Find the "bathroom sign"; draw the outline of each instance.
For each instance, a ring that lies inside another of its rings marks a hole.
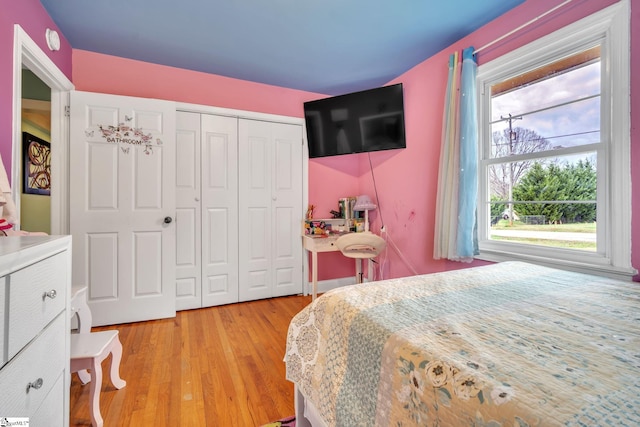
[[[144,146],[144,153],[148,155],[153,154],[153,145],[159,146],[162,145],[162,141],[158,138],[154,139],[151,133],[145,133],[139,128],[132,127],[125,123],[120,123],[116,126],[110,125],[106,126],[102,125],[98,126],[101,135],[107,142],[117,144],[126,144]],[[128,149],[123,149],[123,153],[129,153]]]

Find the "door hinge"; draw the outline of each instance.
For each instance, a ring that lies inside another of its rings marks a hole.
[[[70,117],[70,106],[68,105],[67,106],[66,105],[64,109],[65,111],[65,117]]]

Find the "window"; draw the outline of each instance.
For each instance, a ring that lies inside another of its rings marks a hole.
[[[601,121],[601,74],[600,47],[599,45],[490,86],[491,132],[489,157],[487,161],[491,224],[488,235],[489,239],[591,251],[597,251],[597,175],[598,153],[606,153],[607,143],[601,137],[600,127]]]
[[[480,150],[478,220],[480,258],[495,261],[517,259],[626,278],[634,274],[630,259],[630,232],[631,222],[629,122],[629,20],[628,3],[623,1],[480,67],[478,71]]]

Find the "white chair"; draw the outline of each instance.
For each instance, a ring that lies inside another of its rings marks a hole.
[[[360,232],[356,233],[349,233],[341,236],[335,241],[336,246],[344,256],[356,259],[356,283],[363,283],[361,259],[368,259],[368,263],[369,279],[372,279],[371,274],[373,270],[372,265],[372,259],[379,255],[383,251],[386,246],[386,241],[381,237],[370,232]]]
[[[77,372],[82,383],[90,382],[90,412],[93,427],[103,427],[103,420],[100,410],[100,395],[102,383],[102,361],[111,354],[110,380],[117,389],[125,388],[126,382],[120,378],[119,367],[122,355],[122,347],[117,330],[113,330],[97,332],[90,332],[92,319],[90,310],[86,302],[87,286],[74,290],[71,302],[72,312],[78,318],[78,333],[71,334],[71,340],[70,349],[71,359],[70,363],[71,373]]]

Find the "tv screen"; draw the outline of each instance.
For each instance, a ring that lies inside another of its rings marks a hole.
[[[394,149],[406,148],[403,103],[403,90],[402,83],[303,103],[310,159],[311,158]]]

